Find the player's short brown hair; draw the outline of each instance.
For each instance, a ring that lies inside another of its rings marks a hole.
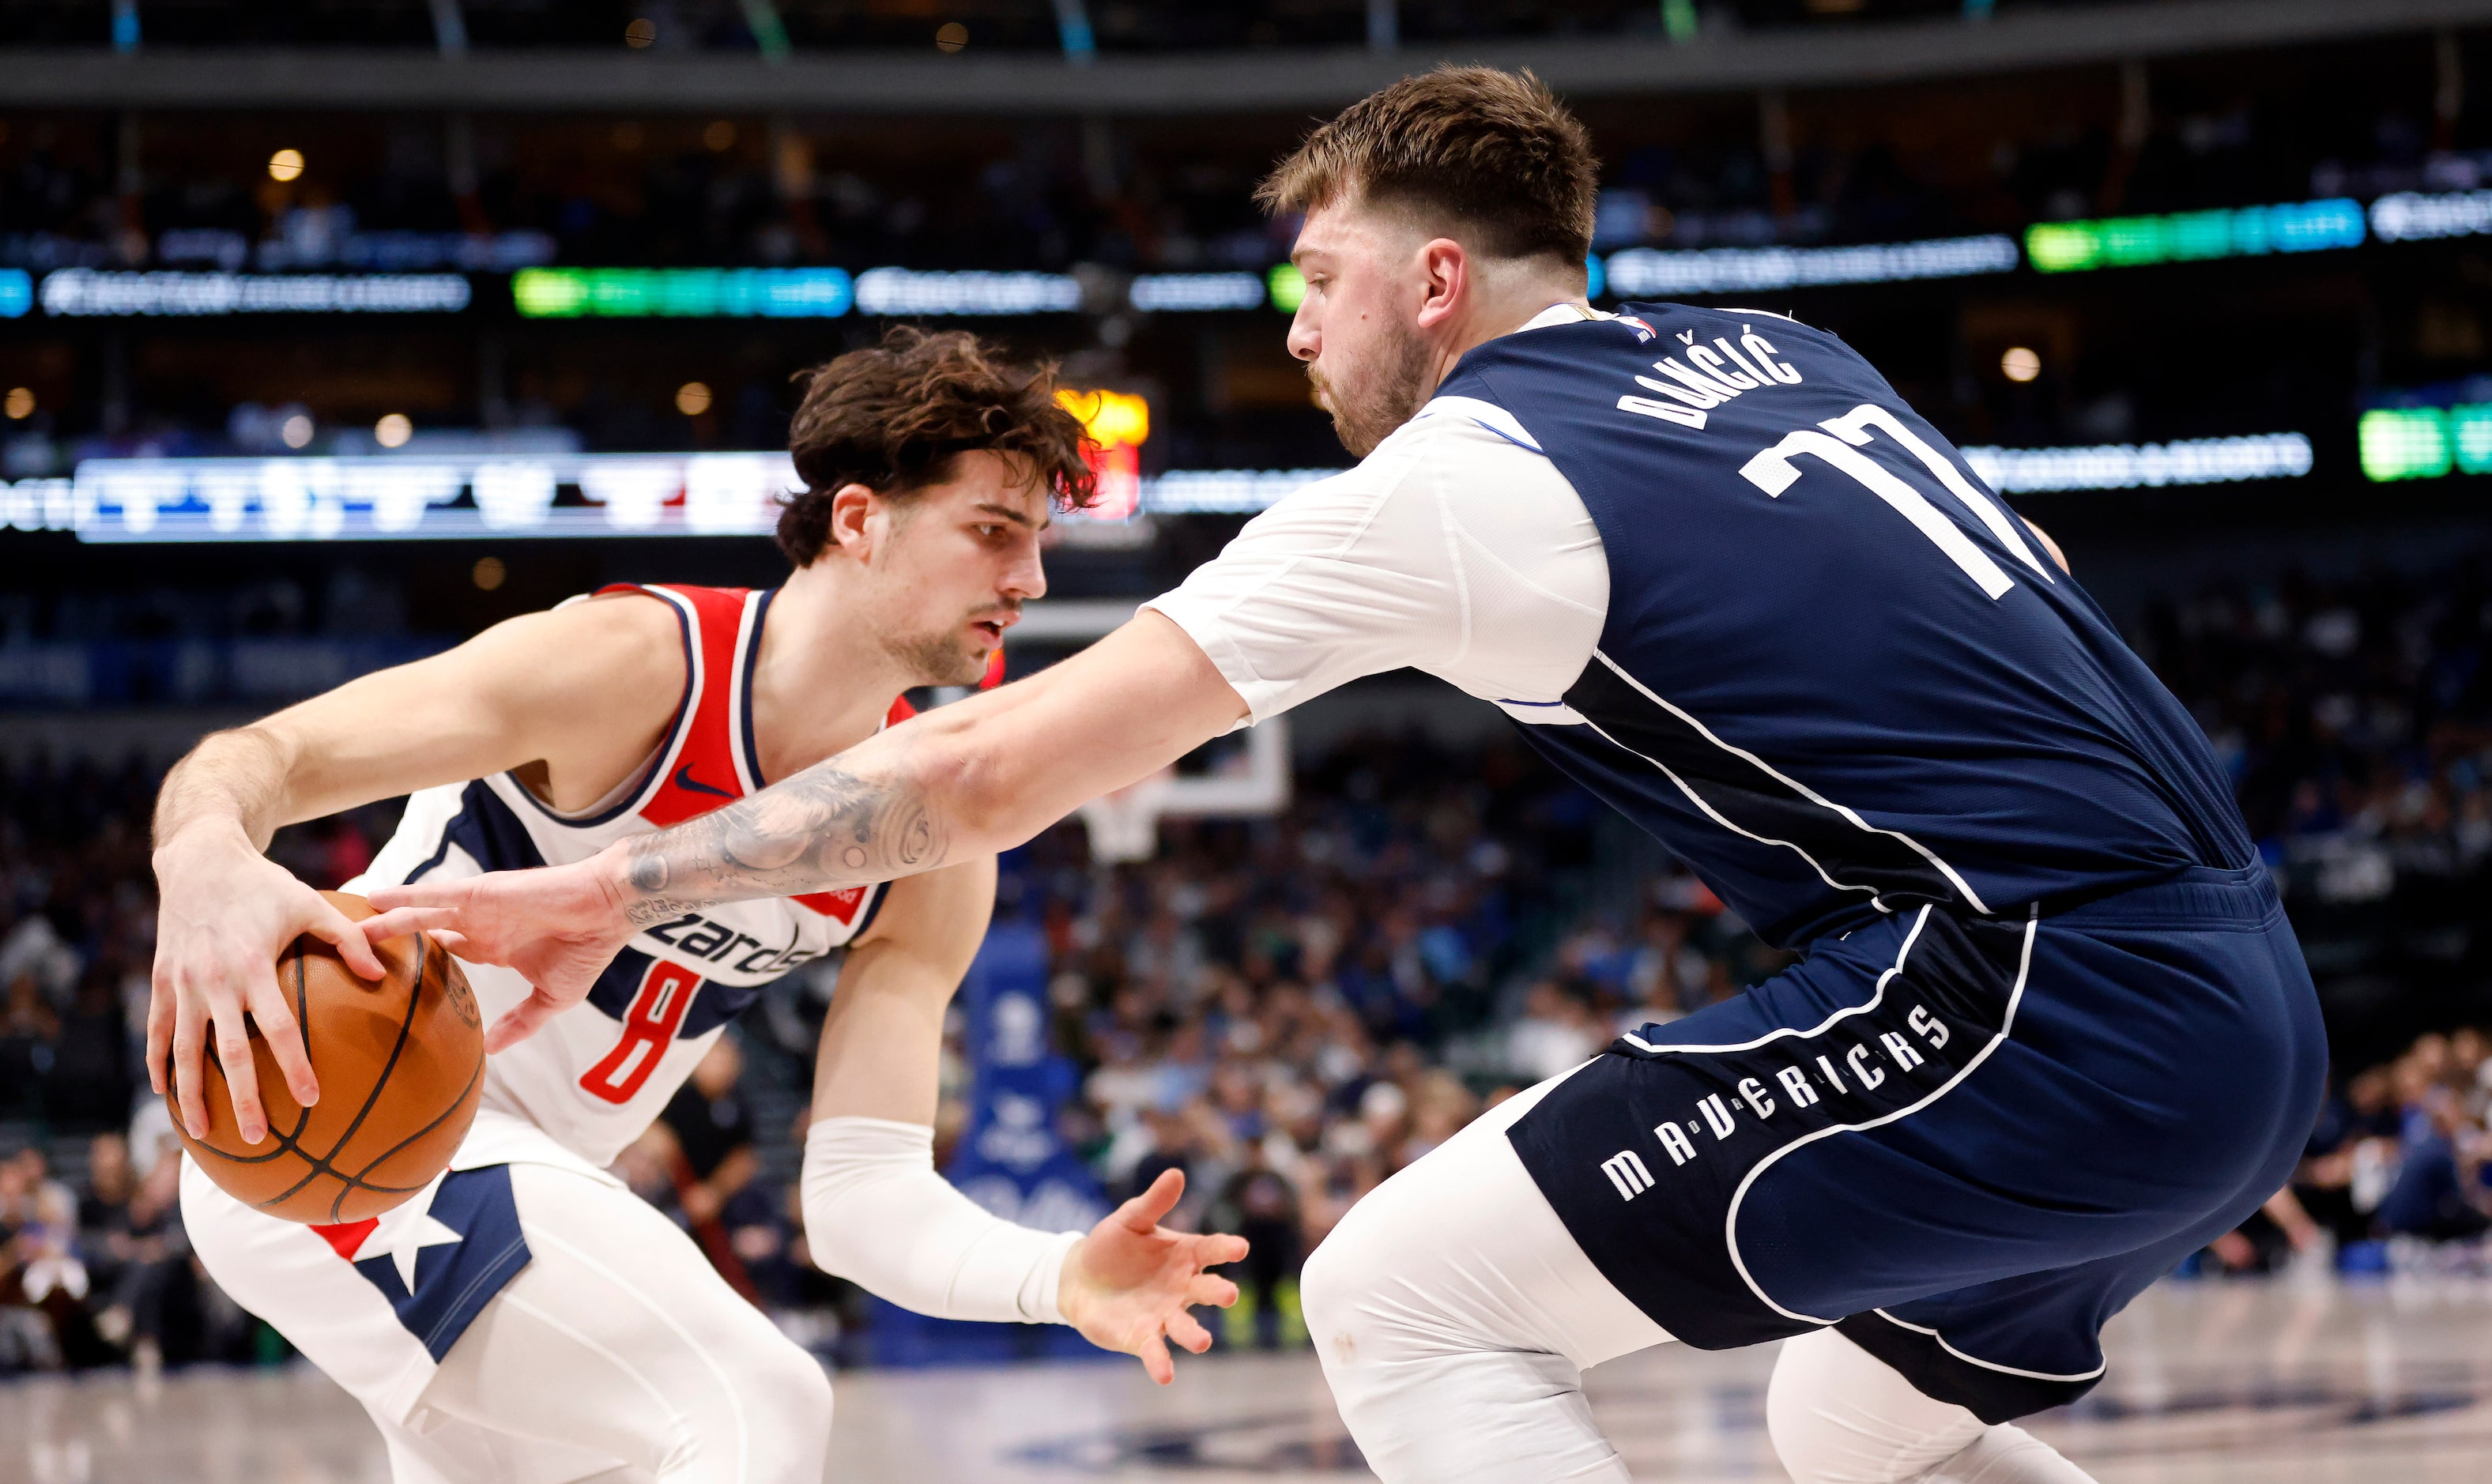
[[[1549,256],[1581,265],[1590,250],[1597,187],[1597,163],[1585,128],[1531,73],[1442,65],[1371,94],[1320,127],[1261,183],[1256,197],[1269,211],[1311,211],[1347,196],[1409,213],[1430,226],[1454,226],[1481,251],[1502,257]]]
[[[804,490],[784,497],[775,538],[783,552],[799,568],[813,562],[828,545],[833,497],[845,485],[859,484],[887,496],[900,496],[942,480],[957,456],[981,449],[1020,458],[1063,509],[1087,505],[1095,493],[1095,476],[1083,458],[1088,437],[1081,422],[1057,402],[1054,365],[1012,363],[965,331],[931,333],[904,325],[888,331],[879,346],[845,354],[800,376],[807,386],[790,427],[789,449]]]

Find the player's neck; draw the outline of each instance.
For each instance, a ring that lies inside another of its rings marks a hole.
[[[1466,353],[1481,344],[1518,331],[1546,310],[1560,304],[1588,307],[1583,287],[1551,274],[1515,275],[1501,282],[1492,278],[1483,282],[1475,303],[1456,320],[1449,323],[1438,334],[1431,388],[1441,384]]]
[[[883,646],[861,636],[865,626],[841,587],[843,575],[832,560],[822,560],[792,573],[771,601],[755,663],[752,687],[755,743],[765,777],[780,780],[873,736],[893,697],[914,682]]]

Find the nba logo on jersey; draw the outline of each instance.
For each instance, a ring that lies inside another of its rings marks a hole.
[[[1628,328],[1636,335],[1639,343],[1646,343],[1656,339],[1657,333],[1643,319],[1630,315],[1617,315],[1615,321]]]
[[[357,1222],[311,1228],[389,1301],[400,1324],[439,1362],[480,1312],[532,1259],[518,1219],[507,1165],[445,1172],[429,1191],[381,1215]]]

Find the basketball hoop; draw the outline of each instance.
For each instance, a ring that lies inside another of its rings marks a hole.
[[[1087,832],[1092,862],[1100,866],[1148,859],[1157,853],[1157,825],[1163,818],[1239,817],[1271,816],[1287,808],[1292,793],[1287,718],[1273,717],[1246,731],[1243,756],[1231,754],[1218,772],[1183,776],[1172,766],[1133,785],[1085,803],[1077,811]],[[1139,606],[1132,600],[1053,600],[1029,605],[1013,633],[1016,641],[1078,646],[1110,632],[1132,618]]]
[[[1173,786],[1173,769],[1165,769],[1136,784],[1086,802],[1078,811],[1087,833],[1092,863],[1106,865],[1147,859],[1157,852],[1157,825],[1165,799]]]

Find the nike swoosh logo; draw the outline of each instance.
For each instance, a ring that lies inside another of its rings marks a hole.
[[[734,793],[693,779],[690,774],[690,764],[680,766],[673,778],[674,785],[681,788],[727,799],[738,797]]]

